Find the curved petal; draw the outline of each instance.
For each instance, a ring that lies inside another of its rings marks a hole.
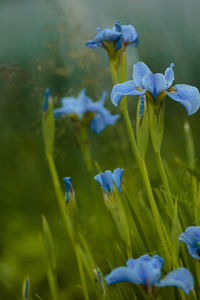
[[[142,284],[145,286],[150,283],[150,286],[154,286],[156,283],[160,281],[161,271],[163,264],[163,259],[159,255],[155,255],[152,257],[146,254],[136,259],[129,259],[127,262],[127,267],[122,267],[114,269],[110,274],[105,277],[106,280],[108,284],[127,281],[130,282],[137,284]]]
[[[167,276],[158,283],[155,285],[161,287],[170,286],[174,286],[179,288],[185,292],[187,294],[192,290],[194,286],[194,282],[193,277],[189,270],[188,270],[185,268],[179,268],[167,274]]]
[[[131,270],[130,268],[126,267],[120,267],[115,269],[114,269],[111,273],[106,276],[105,275],[105,280],[108,285],[121,282],[130,282],[134,284],[140,284],[141,282],[139,274],[136,273]]]
[[[85,42],[85,46],[95,49],[97,49],[103,47],[102,40],[102,32],[100,31],[96,31],[98,32],[96,36],[95,35],[94,39],[90,40]]]
[[[117,84],[113,87],[111,95],[111,100],[114,105],[117,106],[119,105],[119,103],[124,96],[127,95],[140,95],[144,94],[144,91],[139,91],[136,86],[133,80],[132,80],[119,84]]]
[[[145,88],[148,92],[149,91],[153,96],[155,100],[159,94],[164,90],[166,89],[167,85],[164,75],[159,73],[153,74],[154,73],[150,73],[143,77],[142,81]]]
[[[102,32],[99,27],[98,29],[97,27],[97,34],[94,38],[94,39],[88,41],[84,44],[88,47],[96,49],[102,47],[103,47],[103,44],[104,40],[106,42],[115,41],[121,37],[122,35],[123,34],[112,29],[104,29]]]
[[[118,168],[114,170],[113,173],[113,180],[116,186],[118,191],[121,192],[121,184],[122,178],[124,171],[123,169]]]
[[[200,260],[200,226],[189,226],[185,231],[185,232],[180,235],[179,240],[183,242],[186,245],[189,252],[191,256],[195,259]]]
[[[127,44],[132,44],[133,46],[137,46],[138,44],[138,35],[136,29],[131,25],[121,25],[121,28],[124,42]]]
[[[175,78],[174,77],[174,70],[173,72],[174,63],[171,63],[169,68],[166,69],[165,73],[165,77],[167,84],[167,88],[170,88]]]
[[[120,116],[119,114],[115,115],[110,114],[106,109],[104,113],[97,113],[92,119],[90,123],[90,127],[93,132],[97,133],[97,134],[102,132],[108,125],[114,125],[119,118]]]
[[[167,95],[172,99],[175,101],[179,102],[181,104],[185,107],[188,114],[189,115],[193,114],[199,109],[200,105],[200,96],[199,92],[197,88],[189,85],[183,84],[178,84],[174,86],[175,90],[176,91],[166,91]]]
[[[100,185],[103,191],[107,193],[109,193],[113,191],[114,189],[114,185],[112,177],[112,172],[108,170],[103,173],[102,172],[96,175],[94,178]]]
[[[139,62],[135,64],[134,63],[133,70],[133,79],[136,86],[140,88],[144,89],[143,83],[142,80],[147,74],[152,73],[148,67],[144,62]]]
[[[142,258],[136,265],[134,269],[136,270],[134,271],[140,274],[141,282],[142,284],[147,285],[147,283],[150,284],[151,287],[155,285],[155,283],[159,282],[161,277],[161,270],[163,266],[164,261],[163,258],[158,255],[153,255],[155,256],[151,257],[146,255],[141,257]]]

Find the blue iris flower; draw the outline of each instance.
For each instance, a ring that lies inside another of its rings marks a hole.
[[[108,285],[121,282],[130,282],[134,284],[142,285],[147,289],[151,288],[155,286],[160,287],[171,286],[175,286],[179,288],[188,294],[194,285],[192,274],[185,268],[179,268],[167,274],[168,275],[161,280],[161,271],[164,262],[163,258],[158,255],[155,255],[152,257],[146,254],[136,259],[131,258],[127,262],[125,267],[119,267],[111,271],[111,273],[106,276],[105,279]]]
[[[197,88],[189,85],[183,84],[178,84],[172,87],[172,84],[174,80],[174,72],[173,70],[174,64],[172,63],[169,68],[167,68],[164,75],[160,73],[153,74],[144,62],[137,62],[133,67],[133,79],[123,83],[115,85],[112,90],[111,99],[114,105],[118,106],[122,98],[126,95],[150,95],[153,100],[156,104],[157,99],[166,95],[167,95],[172,99],[180,103],[186,108],[188,115],[195,113],[199,109],[200,103],[200,96],[199,92]]]
[[[85,119],[89,120],[91,130],[95,132],[95,133],[99,133],[103,131],[108,125],[114,125],[119,117],[121,115],[113,115],[104,107],[106,96],[107,98],[107,93],[103,92],[101,97],[99,101],[93,103],[92,99],[87,96],[84,88],[80,93],[77,98],[73,97],[68,97],[61,100],[62,104],[61,108],[54,109],[54,114],[57,119],[63,115],[67,115],[74,119],[84,121]]]
[[[200,226],[191,226],[187,228],[184,233],[181,233],[179,240],[185,243],[189,252],[192,257],[198,260],[200,260]]]
[[[136,46],[138,45],[138,35],[136,29],[131,25],[121,25],[119,21],[117,21],[112,29],[105,29],[101,31],[101,29],[97,27],[97,34],[94,39],[86,42],[85,45],[93,49],[104,48],[108,51],[109,44],[110,42],[114,44],[115,50],[118,50],[123,47],[123,42],[125,46],[129,45]]]
[[[65,192],[65,199],[66,203],[69,203],[69,200],[70,196],[73,197],[75,196],[75,194],[71,179],[71,177],[64,177],[63,180],[64,180]]]
[[[108,170],[103,173],[102,172],[95,176],[94,178],[100,185],[103,191],[107,193],[112,193],[110,192],[114,191],[116,185],[117,190],[120,192],[121,192],[121,184],[122,178],[124,171],[123,169],[117,168],[112,172],[109,170]]]

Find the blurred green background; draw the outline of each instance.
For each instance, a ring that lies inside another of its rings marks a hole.
[[[138,49],[128,47],[128,60],[130,75],[132,71],[132,65],[139,60],[146,62],[153,72],[164,72],[171,62],[175,62],[175,83],[186,83],[199,87],[200,71],[199,55],[200,51],[200,25],[199,20],[200,2],[196,0],[100,0],[31,0],[0,0],[0,37],[1,41],[0,52],[0,122],[1,126],[0,137],[1,176],[0,185],[1,196],[0,207],[1,232],[0,237],[0,300],[19,299],[23,280],[26,275],[30,275],[33,294],[37,293],[45,299],[50,299],[48,285],[44,268],[41,247],[38,236],[41,229],[41,215],[44,214],[48,219],[55,241],[58,258],[58,279],[61,290],[61,299],[81,299],[81,291],[78,286],[79,278],[72,248],[64,233],[44,152],[41,131],[41,120],[44,89],[50,88],[54,96],[55,104],[59,106],[59,99],[64,96],[76,96],[83,87],[87,88],[88,94],[95,100],[99,99],[102,89],[110,92],[112,87],[106,53],[102,49],[95,51],[84,46],[85,41],[94,37],[96,27],[111,28],[115,20],[120,20],[124,24],[131,24],[135,26],[139,35],[140,43]],[[81,213],[81,221],[89,240],[94,244],[102,233],[95,234],[88,229],[93,222],[96,208],[100,206],[105,214],[101,191],[97,188],[96,200],[91,198],[86,169],[79,150],[69,120],[57,120],[55,158],[60,178],[64,176],[72,176]],[[138,172],[129,150],[129,142],[121,118],[116,127],[108,127],[100,136],[90,132],[90,141],[93,159],[97,161],[103,170],[123,167],[126,171],[124,182],[131,190],[143,188],[138,181]],[[181,181],[181,172],[178,172],[174,157],[185,159],[183,124],[187,117],[184,108],[168,98],[166,102],[165,131],[163,149],[163,157],[167,158],[173,171]],[[198,161],[200,148],[199,135],[199,112],[189,118],[196,144],[196,156]],[[153,185],[159,185],[160,181],[149,150],[147,160],[151,172]],[[128,100],[133,123],[135,119],[136,98]],[[118,112],[107,99],[107,105],[113,113]],[[103,260],[99,256],[99,263]],[[103,244],[100,253],[104,250]]]

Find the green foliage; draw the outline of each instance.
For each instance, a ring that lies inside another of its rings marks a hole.
[[[65,7],[64,1],[32,2],[13,2],[13,6],[4,1],[0,2],[2,24],[0,31],[2,45],[1,52],[0,83],[1,165],[2,179],[0,183],[1,190],[0,285],[0,300],[22,299],[21,288],[24,279],[29,273],[30,283],[30,300],[41,299],[77,300],[83,299],[85,287],[90,299],[118,300],[123,299],[144,299],[144,292],[137,287],[126,283],[108,287],[103,280],[104,275],[108,274],[112,268],[124,265],[127,258],[127,247],[134,258],[144,253],[165,255],[167,249],[168,253],[162,275],[179,266],[185,266],[193,273],[195,280],[195,290],[187,296],[171,287],[161,290],[158,299],[198,299],[200,287],[199,264],[190,257],[184,245],[180,245],[176,238],[188,225],[198,225],[200,221],[199,156],[200,151],[199,134],[199,115],[193,116],[190,121],[191,126],[184,125],[185,113],[179,106],[165,99],[165,130],[163,138],[162,152],[164,159],[164,167],[174,203],[174,210],[169,210],[168,194],[160,176],[153,150],[140,142],[144,139],[147,143],[147,130],[138,126],[140,119],[136,120],[136,132],[137,144],[147,164],[157,208],[164,224],[165,244],[160,242],[146,193],[135,161],[132,157],[129,141],[122,118],[116,127],[108,128],[100,137],[90,133],[88,137],[93,159],[98,162],[102,170],[122,167],[126,170],[123,182],[123,190],[120,198],[114,197],[115,204],[121,207],[120,216],[113,218],[104,201],[101,191],[87,170],[71,126],[66,120],[58,120],[56,124],[56,138],[54,146],[54,120],[50,103],[50,113],[43,113],[43,134],[40,130],[43,90],[47,87],[52,87],[55,104],[62,96],[76,94],[83,87],[87,87],[91,96],[95,98],[103,88],[110,91],[111,83],[108,67],[102,66],[105,60],[102,52],[93,52],[89,49],[84,48],[84,42],[97,24],[111,23],[110,16],[117,15],[125,21],[138,27],[143,45],[139,53],[144,60],[149,60],[155,69],[161,68],[169,62],[169,51],[178,68],[177,78],[199,84],[200,69],[198,61],[199,49],[197,23],[199,3],[188,5],[187,0],[183,1],[181,15],[179,1],[152,1],[151,12],[149,14],[149,1],[128,3],[122,7],[120,1],[102,2],[102,8],[98,1],[79,1],[76,8]],[[77,210],[75,218],[79,222],[76,231],[76,252],[68,229],[71,223],[63,219],[58,208],[66,211],[65,215],[69,216],[64,200],[64,190],[61,185],[63,176],[72,176],[77,198]],[[135,126],[136,101],[130,98],[129,103],[130,119]],[[54,187],[46,161],[50,161],[54,176]],[[42,143],[42,133],[45,138],[46,151],[49,155],[46,160]],[[96,12],[101,10],[110,20],[103,20]],[[129,64],[138,56],[130,51]],[[95,24],[90,25],[91,11],[95,16]],[[100,270],[103,286],[99,281],[96,270]],[[86,282],[86,288],[81,280],[80,270]],[[77,10],[82,12],[82,22],[77,15]],[[96,169],[92,169],[93,176],[100,171]],[[60,197],[60,207],[55,200]],[[146,123],[142,121],[141,126],[147,127]],[[45,216],[41,225],[41,214]],[[42,231],[40,241],[37,234]],[[194,53],[188,61],[188,55]],[[109,101],[106,105],[112,107]]]

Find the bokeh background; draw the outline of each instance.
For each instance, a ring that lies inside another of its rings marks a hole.
[[[20,299],[22,282],[25,276],[29,275],[31,279],[32,299],[37,299],[34,293],[38,294],[44,299],[50,299],[40,242],[38,236],[42,228],[41,215],[45,215],[51,227],[57,251],[57,271],[61,299],[82,299],[77,268],[72,248],[64,233],[44,152],[41,130],[41,120],[44,89],[50,88],[54,96],[55,105],[59,106],[59,99],[64,96],[76,96],[83,87],[87,88],[88,94],[97,101],[103,89],[110,93],[112,87],[106,53],[102,49],[95,51],[84,46],[85,41],[94,37],[96,27],[106,28],[112,27],[115,20],[120,20],[124,24],[131,24],[135,26],[139,35],[140,43],[138,49],[128,47],[128,61],[130,76],[132,72],[132,65],[139,60],[146,62],[153,72],[163,72],[171,62],[175,63],[175,83],[185,83],[200,87],[200,25],[199,20],[200,2],[196,0],[100,0],[0,0],[0,6],[0,125],[0,168],[1,172],[0,191],[0,300]],[[101,236],[106,233],[99,230],[97,234],[89,230],[95,218],[99,219],[99,229],[105,213],[101,191],[97,188],[95,199],[91,198],[88,175],[69,120],[56,120],[56,135],[55,158],[61,181],[63,176],[71,176],[75,187],[81,214],[81,221],[91,246],[101,240]],[[130,153],[128,138],[121,118],[116,127],[110,127],[98,136],[90,132],[90,142],[93,159],[98,162],[103,170],[123,167],[127,171],[124,180],[128,188],[133,190],[132,195],[142,188],[138,178],[138,171]],[[176,157],[186,160],[183,128],[184,122],[188,117],[183,107],[167,98],[166,105],[165,129],[163,153],[174,173],[181,182],[182,171],[177,171]],[[199,119],[200,115],[197,113],[189,118],[196,146],[196,156],[198,164],[200,147],[199,136],[200,123]],[[150,148],[147,158],[154,186],[160,184],[158,175]],[[135,121],[136,98],[129,98],[129,106],[133,122]],[[107,98],[107,106],[114,113],[118,112]],[[96,259],[101,266],[101,254],[96,254]],[[106,249],[100,244],[100,253]],[[102,208],[97,212],[96,207]]]

